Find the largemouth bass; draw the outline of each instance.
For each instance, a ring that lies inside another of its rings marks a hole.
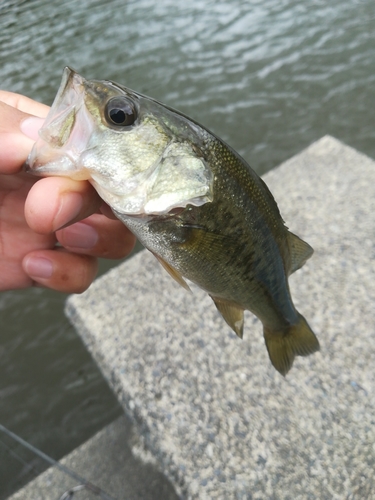
[[[319,350],[319,342],[304,318],[294,307],[288,285],[288,276],[302,266],[314,251],[310,246],[288,230],[281,217],[276,202],[264,182],[234,150],[205,128],[186,116],[150,98],[110,81],[86,80],[69,68],[65,68],[61,84],[49,114],[28,160],[28,171],[41,176],[66,176],[76,179],[89,180],[114,213],[158,259],[175,280],[187,289],[185,278],[195,283],[209,294],[228,325],[242,338],[244,321],[244,310],[249,310],[263,322],[265,343],[273,366],[284,376],[290,368],[296,355],[305,356]]]

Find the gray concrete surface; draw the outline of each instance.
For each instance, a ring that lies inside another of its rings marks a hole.
[[[140,434],[140,438],[183,499],[289,500],[304,499],[375,499],[375,334],[375,162],[331,137],[325,137],[266,175],[265,179],[276,199],[288,227],[311,244],[315,250],[314,257],[289,280],[295,303],[320,338],[321,352],[307,358],[298,358],[285,380],[270,365],[262,336],[261,324],[248,312],[243,340],[238,339],[220,317],[209,297],[193,285],[191,295],[176,284],[149,253],[144,251],[95,282],[85,294],[68,299],[66,311]]]
[[[97,487],[101,488],[105,493],[118,500],[177,500],[178,496],[171,485],[152,463],[145,463],[142,459],[134,457],[131,448],[137,447],[137,435],[134,435],[132,424],[124,415],[118,419],[60,461],[64,465],[87,480]],[[51,467],[9,498],[9,500],[58,500],[65,492],[81,483],[55,467]],[[82,490],[74,493],[73,500],[92,500],[100,498],[88,490]]]

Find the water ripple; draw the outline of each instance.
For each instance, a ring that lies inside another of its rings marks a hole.
[[[308,2],[289,0],[194,0],[187,2],[143,0],[102,2],[98,0],[70,0],[65,2],[38,0],[29,1],[12,0],[0,2],[0,71],[2,88],[20,92],[47,103],[51,102],[59,85],[62,67],[71,65],[88,78],[105,78],[114,80],[146,93],[190,115],[210,128],[235,148],[261,173],[277,165],[328,132],[373,157],[375,153],[374,105],[375,101],[375,2],[371,0],[312,0]],[[13,423],[17,430],[56,457],[67,451],[67,443],[73,446],[114,416],[118,408],[106,391],[106,386],[62,314],[63,297],[40,290],[0,295],[0,310],[2,325],[0,407],[1,419]],[[16,484],[18,472],[14,468],[12,481]]]

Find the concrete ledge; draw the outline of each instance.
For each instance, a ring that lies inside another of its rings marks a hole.
[[[274,195],[287,225],[315,248],[315,256],[291,278],[292,293],[297,307],[306,317],[320,338],[321,352],[308,358],[298,358],[285,380],[270,365],[264,344],[260,323],[248,313],[243,341],[237,339],[220,317],[208,296],[194,286],[191,295],[174,283],[149,252],[143,252],[94,283],[86,293],[68,299],[67,312],[144,441],[183,498],[200,499],[359,499],[375,497],[375,478],[373,473],[375,461],[375,342],[375,162],[331,137],[326,136],[264,177]]]
[[[375,405],[374,380],[375,348],[373,340],[375,326],[375,162],[330,137],[325,137],[266,176],[288,226],[316,248],[313,259],[291,279],[291,285],[296,304],[320,337],[322,353],[297,361],[285,380],[270,367],[258,320],[247,314],[244,342],[237,339],[221,319],[207,295],[194,287],[191,295],[174,283],[148,252],[143,252],[99,280],[83,295],[70,298],[66,307],[69,315],[131,419],[135,422],[145,442],[183,498],[219,499],[294,498],[369,498],[375,495],[374,465],[375,461]]]

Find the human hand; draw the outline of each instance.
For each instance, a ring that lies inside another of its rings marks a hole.
[[[21,171],[22,167],[37,137],[37,132],[48,112],[49,108],[26,97],[8,92],[0,91],[0,291],[29,287],[36,284],[63,292],[80,293],[88,287],[95,277],[97,270],[97,256],[115,259],[124,257],[134,248],[135,238],[121,222],[114,218],[107,218],[101,211],[110,216],[110,211],[88,182],[59,177],[44,178],[39,180]]]

